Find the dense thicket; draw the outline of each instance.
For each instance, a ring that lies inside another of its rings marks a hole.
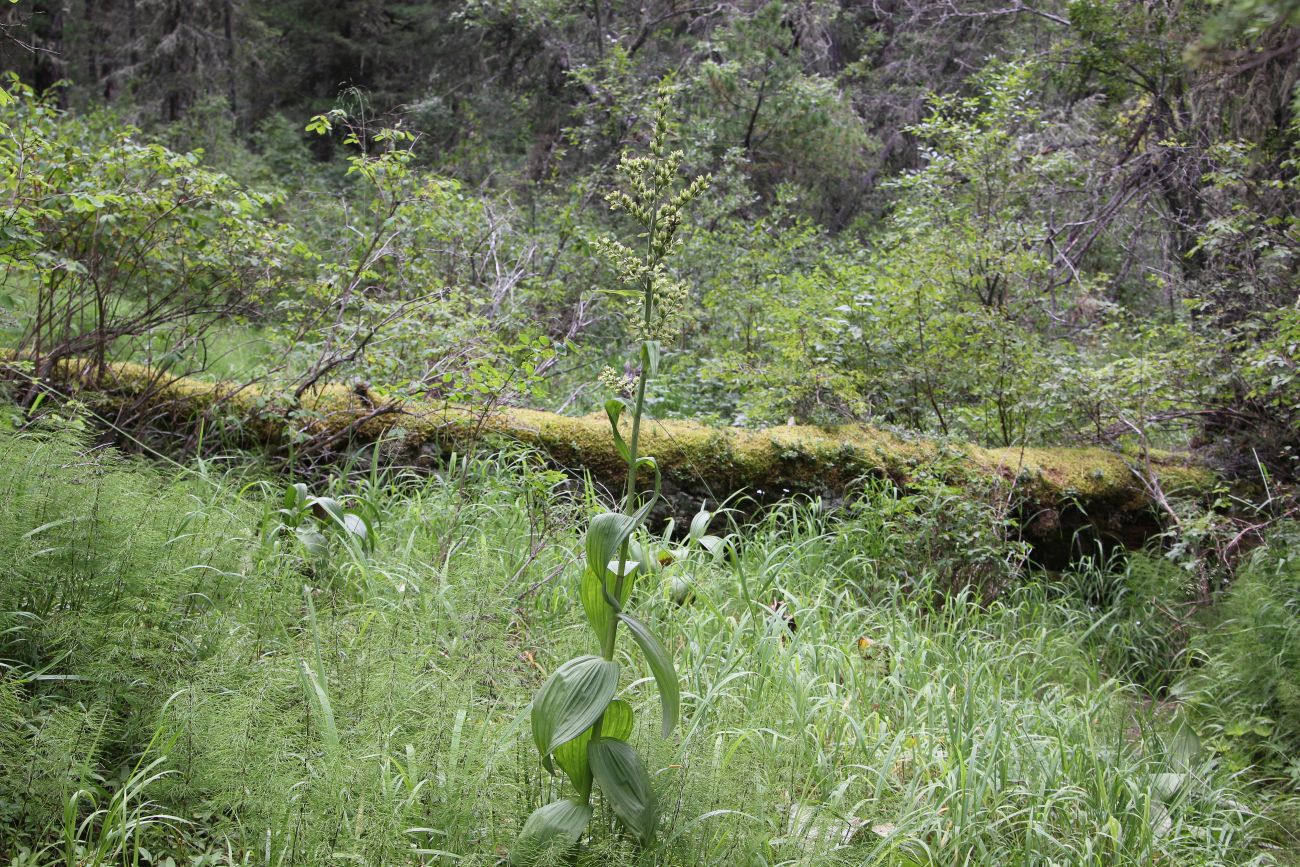
[[[376,389],[438,390],[495,343],[491,358],[528,356],[531,397],[571,407],[604,358],[615,323],[597,292],[609,279],[589,245],[608,225],[592,192],[639,127],[656,80],[674,78],[687,166],[717,179],[676,268],[701,302],[672,363],[691,372],[658,411],[753,421],[868,419],[1004,445],[1071,439],[1197,441],[1248,471],[1258,455],[1274,472],[1295,472],[1297,387],[1295,87],[1300,13],[1292,2],[1142,4],[1119,0],[1060,2],[693,3],[415,2],[40,2],[25,0],[4,10],[4,63],[58,108],[74,109],[79,161],[97,167],[114,146],[102,106],[179,150],[203,146],[207,162],[258,192],[268,219],[295,235],[262,279],[281,288],[240,308],[284,327],[283,306],[315,295],[318,318],[287,325],[300,356],[288,365],[294,390],[325,373],[362,376]],[[9,201],[49,206],[66,176],[51,168],[46,177],[9,173]],[[38,156],[23,119],[9,138],[11,159]],[[574,363],[532,357],[538,340],[569,347]],[[45,237],[46,254],[65,256],[73,239]],[[303,133],[307,118],[334,109],[333,119]],[[104,337],[70,335],[81,349]],[[266,255],[247,238],[243,257]]]

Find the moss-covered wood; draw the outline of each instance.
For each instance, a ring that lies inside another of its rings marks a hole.
[[[714,504],[740,493],[758,505],[796,494],[841,499],[870,476],[887,477],[905,488],[923,469],[947,481],[1016,503],[1026,536],[1044,551],[1061,548],[1080,529],[1088,526],[1129,545],[1140,543],[1156,528],[1150,494],[1134,469],[1153,473],[1166,495],[1207,493],[1216,481],[1212,472],[1168,453],[1141,459],[1094,447],[1012,448],[993,449],[898,435],[858,424],[835,427],[788,426],[757,430],[715,428],[683,421],[652,421],[643,433],[643,452],[655,456],[661,469],[668,508],[678,516],[689,516],[705,501]],[[589,476],[609,490],[618,490],[626,467],[614,449],[604,414],[573,417],[535,410],[506,407],[485,417],[457,409],[413,403],[379,407],[345,387],[331,384],[316,388],[294,406],[255,387],[178,377],[138,364],[115,362],[94,376],[79,360],[67,360],[52,374],[61,388],[102,407],[144,403],[153,417],[191,426],[201,418],[223,422],[247,442],[282,443],[294,433],[341,453],[384,437],[399,456],[427,463],[438,455],[509,440],[535,447],[559,467]]]

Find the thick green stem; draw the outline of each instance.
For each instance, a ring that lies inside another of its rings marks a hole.
[[[649,371],[643,368],[638,384],[632,419],[632,430],[629,442],[629,467],[624,500],[624,513],[630,515],[636,511],[636,479],[639,454],[639,442],[640,426]],[[620,547],[615,587],[613,593],[613,599],[621,600],[630,548],[630,538],[625,540]],[[606,659],[613,660],[618,621],[616,617],[611,619],[603,650]]]
[[[623,507],[624,514],[631,515],[636,511],[636,481],[639,458],[639,437],[647,385],[651,375],[648,364],[643,362],[648,358],[647,343],[643,342],[639,356],[642,361],[632,415],[632,429],[629,441],[628,468]],[[648,342],[653,321],[653,276],[656,263],[654,248],[658,217],[658,206],[651,212],[646,239],[646,261],[648,269],[645,279],[643,302],[643,326]],[[617,575],[613,598],[621,601],[630,546],[630,535],[620,546]],[[613,617],[603,647],[605,659],[613,660],[616,641],[618,618]],[[600,723],[598,719],[594,732],[599,735]]]
[[[632,414],[632,429],[628,444],[628,471],[624,496],[623,513],[630,516],[636,512],[637,489],[636,484],[639,459],[639,439],[647,385],[651,375],[648,364],[643,363],[649,356],[647,344],[643,343],[639,355],[642,361]],[[651,266],[644,289],[643,318],[648,341],[653,319],[653,286],[654,240],[656,232],[658,212],[657,207],[652,215],[647,236],[647,261]],[[620,546],[613,599],[621,600],[630,550],[630,535]],[[602,642],[603,658],[612,661],[615,653],[618,619],[612,616],[607,633]],[[604,718],[603,712],[593,725],[592,732],[593,738],[600,737]],[[584,803],[590,803],[591,795],[589,791]]]

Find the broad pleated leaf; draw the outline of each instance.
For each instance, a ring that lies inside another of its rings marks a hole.
[[[554,753],[554,762],[566,775],[581,798],[586,799],[592,788],[592,776],[587,756],[587,747],[592,737],[592,729],[588,729],[578,737],[557,747]]]
[[[627,626],[646,657],[660,692],[663,721],[663,736],[667,737],[677,724],[680,708],[680,688],[672,659],[658,638],[643,624],[624,613],[620,618]]]
[[[554,753],[554,761],[565,773],[581,797],[586,799],[592,789],[592,774],[588,763],[587,749],[595,726],[578,737],[557,747]],[[614,699],[606,709],[601,724],[602,736],[625,740],[630,736],[633,726],[632,708],[625,700]]]
[[[312,497],[309,502],[312,507],[319,510],[318,514],[324,513],[322,517],[326,517],[340,527],[344,527],[344,507],[339,501],[331,497]]]
[[[619,419],[625,407],[623,401],[617,398],[611,398],[604,405],[609,420],[616,449],[625,462],[630,460],[630,451],[618,427]]]
[[[509,853],[509,864],[513,867],[523,867],[534,864],[557,848],[564,853],[576,846],[592,815],[592,806],[565,799],[550,803],[533,812],[529,817]]]
[[[691,540],[696,541],[700,540],[705,534],[712,517],[712,513],[702,508],[694,517],[691,522],[688,535]]]
[[[643,373],[648,371],[648,375],[652,377],[657,375],[661,358],[661,348],[658,342],[654,341],[648,341],[643,344],[641,356],[642,365],[644,369]]]
[[[653,474],[654,482],[650,504],[654,503],[660,495],[662,490],[662,474],[656,458],[652,456],[646,455],[638,458],[637,463],[638,474],[643,469],[648,467]]]
[[[716,558],[721,557],[725,549],[725,540],[712,534],[706,534],[698,540],[700,545]]]
[[[657,805],[648,775],[643,764],[633,748],[624,740],[603,737],[592,740],[587,748],[592,773],[606,799],[623,824],[645,845],[653,838],[657,824]]]
[[[605,599],[601,581],[591,569],[586,569],[581,580],[580,597],[589,623],[592,627],[599,641],[604,642],[608,635],[609,626],[614,617],[614,612]],[[620,607],[626,604],[632,590],[633,580],[625,580],[622,592],[619,599]],[[610,586],[609,591],[612,596],[615,587]]]
[[[610,704],[605,713],[602,723],[602,737],[613,738],[626,741],[632,733],[634,721],[632,708],[629,703],[621,699],[615,699]]]
[[[636,521],[635,517],[615,512],[605,512],[594,517],[589,526],[586,536],[587,567],[598,576],[605,577],[610,562],[617,559],[619,550],[635,529]]]
[[[304,525],[299,527],[294,531],[297,538],[309,555],[315,557],[324,556],[328,550],[328,539],[311,525]]]
[[[285,493],[284,504],[285,509],[294,512],[301,508],[305,507],[310,497],[309,491],[305,483],[295,483],[286,487]]]
[[[590,727],[607,707],[617,687],[619,668],[617,663],[595,656],[583,656],[564,663],[544,683],[532,703],[531,716],[533,735],[538,751],[549,766],[549,757],[557,747],[579,736]]]
[[[345,511],[342,516],[343,528],[348,532],[362,540],[363,542],[369,538],[370,532],[370,528],[368,522],[360,515],[350,511]]]

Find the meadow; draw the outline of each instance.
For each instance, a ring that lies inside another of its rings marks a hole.
[[[92,444],[86,433],[52,417],[43,427],[0,437],[3,651],[0,854],[8,864],[499,864],[530,809],[571,791],[541,768],[528,743],[526,712],[531,691],[585,639],[574,571],[591,495],[524,454],[475,460],[436,476],[342,472],[318,491],[372,517],[373,548],[321,524],[322,545],[285,526],[283,487],[240,460],[161,467]],[[1286,797],[1240,771],[1196,728],[1233,703],[1196,684],[1185,653],[1169,649],[1141,619],[1167,564],[1145,555],[1083,563],[1066,575],[1044,575],[1000,543],[986,515],[938,532],[953,493],[939,488],[907,495],[879,483],[839,510],[790,502],[749,525],[713,515],[724,551],[688,545],[668,567],[637,582],[635,605],[677,656],[683,725],[664,741],[649,672],[621,646],[620,660],[636,673],[620,694],[635,710],[633,741],[645,754],[661,804],[660,843],[643,849],[622,832],[600,800],[578,864],[1272,864],[1295,852]],[[948,569],[1006,569],[1014,584],[994,601],[936,592]],[[1088,602],[1099,594],[1137,597],[1103,611]],[[1146,684],[1192,678],[1173,692]]]

